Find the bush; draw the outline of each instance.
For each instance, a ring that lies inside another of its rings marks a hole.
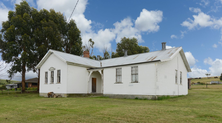
[[[5,85],[2,85],[0,88],[0,90],[6,90],[7,89]]]

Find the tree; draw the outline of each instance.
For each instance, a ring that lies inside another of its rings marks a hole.
[[[220,80],[222,81],[222,74],[221,72]]]
[[[11,78],[14,73],[21,72],[22,74],[22,92],[26,91],[25,90],[25,72],[31,70],[36,71],[35,67],[41,60],[48,51],[50,49],[52,49],[69,53],[77,55],[82,55],[82,43],[79,30],[76,25],[74,20],[72,20],[68,23],[62,13],[56,12],[52,9],[50,11],[43,9],[39,11],[34,8],[31,8],[26,1],[22,1],[20,4],[16,4],[15,11],[9,11],[8,16],[8,21],[2,23],[2,28],[0,36],[0,53],[2,53],[2,59],[8,63],[12,63],[12,68],[8,71]],[[38,70],[38,77],[40,74],[40,70]],[[38,84],[39,87],[39,81]]]
[[[145,46],[140,46],[139,47],[138,42],[136,38],[127,38],[125,37],[121,39],[121,42],[117,43],[117,46],[116,53],[112,52],[112,58],[124,56],[124,51],[122,50],[127,50],[127,54],[130,55],[142,53],[149,52],[149,48]]]
[[[8,16],[8,21],[2,23],[2,26],[0,38],[0,47],[2,55],[2,59],[7,63],[11,63],[12,65],[10,70],[8,70],[10,79],[14,74],[14,73],[21,72],[22,74],[22,92],[26,91],[25,90],[25,79],[26,67],[30,68],[35,59],[33,50],[34,50],[33,30],[32,26],[34,22],[31,13],[32,10],[26,1],[24,1],[20,3],[20,5],[16,4],[15,9],[15,11],[9,11]]]
[[[103,52],[103,59],[109,59],[110,58],[110,54],[109,53],[106,48]]]

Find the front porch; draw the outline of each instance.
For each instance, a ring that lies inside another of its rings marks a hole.
[[[89,74],[88,75],[88,82],[87,93],[90,94],[103,94],[104,85],[103,78],[103,69],[94,69],[92,70],[88,70]]]

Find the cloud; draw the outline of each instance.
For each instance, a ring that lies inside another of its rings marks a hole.
[[[178,37],[175,35],[171,35],[171,39],[176,39]]]
[[[166,45],[166,49],[176,48],[174,47],[176,46],[170,46]]]
[[[214,61],[209,57],[205,59],[204,62],[206,64],[212,65],[209,67],[210,72],[209,70],[209,74],[210,73],[212,74],[210,75],[217,76],[221,75],[222,71],[222,59],[215,59]]]
[[[185,36],[183,35],[187,33],[186,31],[180,31],[181,33],[181,37],[180,35],[181,39]]]
[[[210,1],[208,0],[200,0],[202,1],[198,4],[201,6],[206,7],[208,4],[209,6]]]
[[[120,42],[121,38],[126,37],[132,38],[133,37],[137,38],[139,42],[143,42],[143,40],[141,34],[142,32],[146,32],[148,33],[152,32],[156,32],[160,29],[158,23],[162,22],[163,15],[162,11],[149,11],[145,9],[143,9],[139,16],[135,21],[135,23],[133,23],[132,19],[128,17],[114,23],[114,27],[112,28],[101,29],[97,31],[91,26],[96,25],[92,23],[98,23],[96,22],[92,22],[92,20],[86,18],[84,14],[88,1],[86,0],[80,0],[71,18],[75,20],[76,23],[78,28],[80,29],[83,43],[84,46],[88,41],[90,37],[95,43],[95,48],[97,48],[101,51],[105,48],[110,49],[111,47],[111,43],[114,39],[116,42]],[[59,0],[38,0],[37,3],[38,9],[40,9],[44,8],[48,10],[52,8],[56,11],[60,11],[62,13],[69,19],[70,16],[72,12],[73,8],[77,1],[78,0],[67,0],[63,1]]]
[[[3,61],[0,61],[0,79],[10,79],[8,78],[9,74],[6,72],[10,69],[11,65],[12,64],[8,64]],[[26,73],[26,79],[28,79],[37,77],[37,73],[35,73],[31,71],[27,72]],[[22,79],[22,75],[19,73],[15,73],[12,79],[13,80],[21,81]]]
[[[191,67],[191,71],[193,71],[188,73],[189,77],[193,78],[198,77],[206,77],[206,75],[204,74],[208,73],[207,70],[198,68],[197,67],[193,67],[192,69]]]
[[[201,11],[201,9],[197,8],[190,7],[189,10],[195,13],[200,13]]]
[[[132,38],[133,37],[137,38],[139,42],[143,42],[142,37],[139,30],[133,27],[133,24],[131,18],[127,17],[129,18],[126,18],[119,22],[117,22],[113,24],[115,28],[114,27],[113,32],[116,34],[117,38],[116,36],[116,41],[117,43],[121,41],[121,38],[126,37]]]
[[[221,46],[222,46],[222,42],[218,42]]]
[[[159,10],[157,11],[149,11],[145,9],[144,8],[140,14],[140,16],[136,19],[135,24],[136,29],[141,30],[139,31],[150,32],[155,32],[159,30],[159,27],[158,22],[159,24],[162,20],[163,14],[163,12]]]
[[[2,22],[6,21],[7,19],[8,21],[8,13],[9,9],[1,2],[0,3],[0,29],[2,26]]]
[[[211,47],[216,48],[217,48],[217,44],[215,44]]]
[[[185,52],[185,55],[187,59],[190,66],[194,66],[197,60],[195,59],[191,52]]]
[[[193,18],[193,20],[189,18],[185,21],[184,22],[183,21],[181,25],[188,28],[190,30],[197,28],[201,28],[210,27],[216,29],[218,29],[222,27],[222,18],[218,19],[216,19],[212,17],[211,16],[204,13],[198,8],[190,8],[191,11],[199,14],[195,15],[193,15],[194,20]]]

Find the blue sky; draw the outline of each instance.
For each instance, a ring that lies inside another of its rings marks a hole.
[[[210,73],[213,75],[220,75],[222,72],[222,14],[221,16],[222,8],[222,0],[167,0],[142,0],[138,1],[134,0],[123,0],[119,1],[115,0],[80,0],[72,16],[81,32],[83,43],[86,44],[89,38],[92,38],[95,43],[94,55],[102,54],[102,51],[106,48],[110,51],[115,51],[116,47],[116,43],[120,41],[122,37],[134,37],[138,38],[139,44],[150,48],[150,51],[161,50],[161,42],[167,42],[168,48],[182,46],[192,70],[193,71],[187,75],[190,77],[194,77],[205,76],[205,73]],[[27,0],[28,3],[39,10],[43,8],[48,9],[54,9],[63,13],[68,18],[69,18],[73,8],[77,1],[78,0],[68,0],[64,1],[58,0]],[[7,14],[8,10],[14,10],[15,3],[18,3],[22,0],[0,0],[0,22],[7,20]]]

